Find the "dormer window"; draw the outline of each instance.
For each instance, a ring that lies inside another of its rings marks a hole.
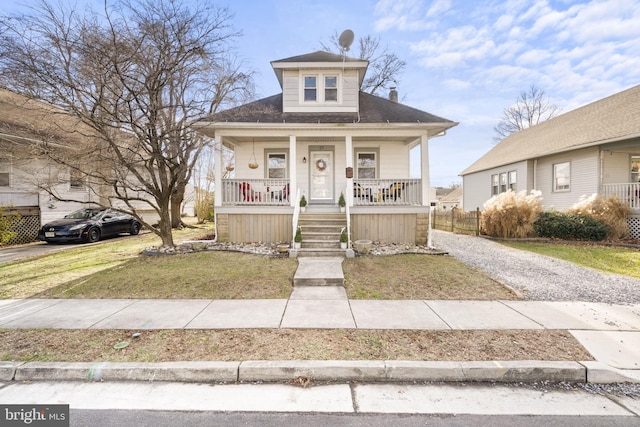
[[[304,101],[317,101],[317,76],[306,76],[304,79]]]
[[[325,102],[330,101],[337,101],[338,99],[337,76],[325,76],[324,81]]]
[[[338,76],[334,74],[328,74],[326,75],[320,74],[318,75],[307,75],[303,77],[303,98],[304,102],[327,103],[334,103],[339,101],[339,97]]]

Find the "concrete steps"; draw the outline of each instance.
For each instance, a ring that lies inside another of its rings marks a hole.
[[[301,248],[298,250],[297,257],[345,257],[346,250],[340,248],[340,236],[342,229],[346,227],[346,214],[333,211],[328,211],[321,211],[300,213],[298,224],[301,228],[302,238]]]
[[[342,269],[342,263],[344,256],[335,256],[325,255],[318,257],[313,257],[309,256],[298,259],[298,267],[294,276],[294,287],[303,286],[344,286],[344,277]]]

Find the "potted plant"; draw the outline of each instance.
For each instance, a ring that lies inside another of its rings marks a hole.
[[[345,200],[344,194],[341,192],[338,202],[338,204],[340,208],[340,212],[345,212],[346,201]]]
[[[306,211],[307,201],[305,196],[303,195],[302,195],[299,203],[300,205],[300,210],[301,212],[305,212]]]
[[[302,227],[298,226],[296,232],[294,239],[294,247],[295,249],[299,249],[301,246],[302,239],[301,228]]]
[[[343,249],[347,249],[348,239],[347,230],[346,232],[346,227],[344,228],[342,228],[340,238],[340,248]]]

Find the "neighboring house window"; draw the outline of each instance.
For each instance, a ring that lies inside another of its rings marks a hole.
[[[356,175],[358,179],[376,179],[376,165],[377,167],[376,152],[357,152],[357,173]]]
[[[517,177],[516,171],[510,171],[508,174],[508,183],[509,189],[510,189],[515,192],[516,191]]]
[[[636,183],[640,182],[640,156],[631,156],[631,181],[632,183]]]
[[[73,168],[70,172],[70,189],[75,190],[85,189],[85,183],[81,173],[78,171],[74,169]]]
[[[324,81],[324,92],[325,96],[324,98],[325,102],[328,101],[338,101],[338,93],[337,80],[338,82],[337,76],[325,76]]]
[[[287,177],[287,157],[286,153],[282,152],[272,152],[267,154],[267,177],[275,179],[283,179]]]
[[[507,190],[507,173],[501,173],[500,176],[500,193],[506,192]]]
[[[317,101],[317,76],[304,76],[304,101]]]
[[[499,176],[496,174],[495,174],[491,176],[492,190],[491,195],[494,196],[499,194]]]
[[[565,162],[561,163],[553,164],[553,191],[559,192],[566,191],[570,191],[570,162]]]
[[[0,161],[0,187],[10,187],[10,163],[6,161]]]

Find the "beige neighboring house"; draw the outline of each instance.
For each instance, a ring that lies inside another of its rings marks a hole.
[[[439,198],[438,203],[438,208],[442,210],[450,210],[455,208],[457,209],[464,210],[463,199],[463,190],[461,186],[454,189],[446,194]]]
[[[542,194],[545,209],[566,210],[582,198],[595,194],[618,197],[630,206],[631,212],[628,220],[632,236],[640,238],[640,84],[556,117],[507,137],[461,173],[463,180],[463,203],[467,209],[482,208],[483,204],[492,196],[508,190],[521,191],[539,190]]]
[[[282,93],[213,115],[194,124],[200,131],[213,138],[218,146],[233,151],[235,164],[224,164],[222,149],[217,150],[215,176],[223,176],[223,169],[233,170],[230,178],[216,181],[215,198],[218,239],[222,241],[256,242],[290,241],[300,219],[313,214],[317,217],[333,215],[349,229],[351,240],[365,239],[401,242],[426,243],[430,199],[428,142],[432,138],[443,135],[458,123],[399,103],[397,92],[392,88],[388,100],[359,91],[368,66],[368,61],[320,51],[270,62],[283,92]],[[421,147],[421,178],[410,178],[410,151],[415,147]],[[307,238],[326,238],[322,231],[312,232],[314,226],[307,224]],[[307,213],[300,215],[299,200],[303,195],[308,202]],[[342,193],[346,200],[346,212],[341,214],[337,203]]]
[[[53,183],[55,191],[63,197],[90,202],[92,197],[85,183],[74,177],[71,171],[49,161],[43,153],[43,140],[48,141],[48,146],[54,149],[67,150],[76,141],[77,135],[71,135],[62,129],[73,129],[77,124],[69,117],[65,118],[54,108],[0,87],[0,205],[20,214],[29,219],[29,227],[19,230],[25,237],[21,237],[21,241],[34,240],[40,225],[63,216],[81,207],[80,203],[59,202],[52,199],[46,191],[40,189],[39,185],[46,182]]]

